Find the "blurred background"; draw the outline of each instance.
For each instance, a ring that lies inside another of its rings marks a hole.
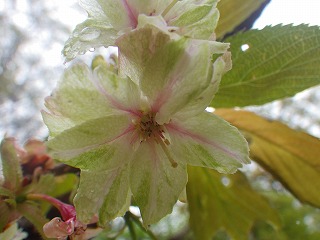
[[[0,114],[1,118],[0,125],[0,136],[15,136],[21,143],[31,137],[43,139],[48,135],[47,130],[42,121],[40,110],[44,108],[44,98],[50,94],[54,88],[63,71],[67,67],[61,54],[64,43],[75,26],[87,18],[86,12],[78,4],[77,0],[52,1],[30,0],[0,0],[0,7]],[[318,104],[320,100],[320,88],[318,87],[301,93],[292,98],[274,102],[258,107],[250,107],[249,109],[269,118],[281,120],[295,128],[304,130],[315,136],[320,137],[320,109]],[[297,25],[303,23],[314,25],[320,25],[320,19],[317,14],[320,7],[320,2],[313,0],[271,0],[253,26],[260,29],[267,25],[286,24],[293,23]],[[107,53],[106,49],[101,48],[93,53],[89,52],[73,61],[89,61],[98,52]]]

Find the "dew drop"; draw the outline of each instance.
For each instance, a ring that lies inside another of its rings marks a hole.
[[[99,37],[101,33],[99,30],[87,27],[85,28],[81,31],[81,33],[80,37],[79,37],[81,41],[91,41]]]

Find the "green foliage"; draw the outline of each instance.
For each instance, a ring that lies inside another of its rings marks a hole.
[[[255,105],[263,104],[278,99],[291,96],[310,87],[320,84],[320,61],[319,57],[320,53],[320,30],[318,26],[311,27],[304,25],[294,26],[290,25],[284,26],[278,25],[274,27],[267,27],[261,30],[252,30],[230,37],[226,41],[231,43],[231,48],[233,63],[233,67],[231,71],[226,74],[221,82],[219,90],[211,104],[214,107],[229,107]],[[248,50],[242,51],[242,45],[248,46]]]
[[[271,208],[267,200],[260,195],[251,188],[245,176],[241,172],[231,175],[223,175],[211,170],[202,168],[188,167],[189,181],[187,187],[187,192],[190,215],[190,225],[194,232],[196,239],[211,239],[220,230],[224,230],[233,238],[239,240],[244,240],[248,239],[249,233],[253,223],[257,220],[263,220],[268,221],[276,227],[280,227],[280,221],[275,210]]]
[[[242,1],[236,0],[221,0],[218,4],[218,8],[220,13],[220,17],[217,28],[216,28],[215,32],[218,38],[222,37],[229,32],[231,32],[236,27],[242,23],[245,20],[266,1],[264,0],[240,0]]]
[[[303,205],[301,204],[289,194],[282,192],[264,192],[264,195],[272,202],[272,206],[276,209],[281,219],[282,223],[282,228],[277,232],[272,229],[270,225],[262,222],[257,222],[253,228],[252,235],[254,239],[265,240],[273,239],[282,240],[299,240],[303,239],[312,240],[316,240],[320,238],[320,214],[319,209],[316,209],[307,205]]]
[[[294,240],[306,239],[311,240],[315,240],[320,238],[320,232],[319,228],[320,222],[319,213],[320,215],[319,209],[315,209],[311,207],[306,205],[302,205],[293,198],[289,196],[283,194],[279,194],[275,196],[277,197],[272,197],[275,207],[278,211],[282,219],[283,225],[282,232],[286,235],[287,239]]]
[[[301,201],[315,206],[320,208],[320,194],[319,190],[320,186],[319,158],[320,150],[320,140],[305,133],[291,129],[287,126],[277,121],[269,121],[252,113],[244,111],[227,110],[218,110],[217,113],[242,131],[250,143],[251,157],[264,167],[280,181],[289,190]]]

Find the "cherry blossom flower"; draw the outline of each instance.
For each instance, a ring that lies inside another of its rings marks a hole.
[[[216,7],[218,0],[185,0],[183,1],[175,0],[104,0],[80,0],[80,4],[88,13],[88,19],[76,27],[73,33],[65,45],[63,52],[66,57],[66,61],[70,61],[78,55],[87,51],[102,46],[114,46],[117,38],[128,31],[148,25],[154,25],[166,32],[170,33],[174,36],[179,35],[199,39],[205,39],[214,38],[214,31],[219,18],[219,13]]]
[[[227,50],[228,45],[207,41],[186,39],[172,40],[165,34],[155,28],[144,28],[122,36],[119,40],[120,52],[125,59],[120,76],[103,65],[98,66],[92,71],[83,64],[76,65],[66,71],[60,84],[51,97],[46,98],[47,112],[42,113],[51,135],[48,145],[54,157],[67,164],[81,169],[79,189],[74,200],[78,218],[85,223],[91,220],[91,216],[99,212],[99,220],[103,223],[123,214],[127,211],[132,199],[139,206],[145,226],[155,223],[170,212],[187,183],[186,165],[200,166],[211,168],[223,173],[232,173],[243,164],[249,162],[247,143],[237,129],[213,114],[204,111],[217,90],[221,76],[230,66]],[[212,63],[212,53],[221,55]],[[142,39],[144,35],[142,43],[133,39]]]

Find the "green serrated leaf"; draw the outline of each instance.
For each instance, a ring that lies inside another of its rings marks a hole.
[[[187,192],[190,215],[190,224],[197,239],[211,239],[218,230],[225,230],[233,238],[239,240],[247,240],[248,238],[250,229],[256,220],[262,220],[270,222],[276,227],[280,225],[278,216],[274,209],[271,208],[267,200],[260,195],[251,188],[245,176],[241,172],[231,175],[222,175],[212,170],[196,167],[189,167],[188,170],[189,179],[187,187]]]
[[[320,140],[305,133],[291,129],[282,123],[275,121],[269,121],[253,113],[245,111],[236,111],[229,109],[222,109],[215,112],[238,128],[243,131],[248,138],[250,143],[250,150],[252,159],[256,161],[264,167],[279,180],[283,183],[285,187],[289,190],[302,202],[310,204],[320,208],[320,174],[319,170],[320,150]]]
[[[319,27],[309,27],[306,25],[293,26],[289,25],[284,26],[278,25],[274,27],[267,27],[261,30],[251,30],[229,38],[225,41],[231,42],[231,49],[233,60],[233,69],[227,73],[221,81],[220,88],[211,105],[215,107],[227,107],[255,105],[263,104],[278,99],[291,96],[307,88],[320,84],[320,70],[319,66],[320,62],[320,31]],[[248,48],[246,51],[242,50],[243,46]]]
[[[220,17],[217,28],[216,29],[216,33],[217,37],[223,37],[226,33],[230,32],[236,27],[242,23],[245,20],[265,2],[265,0],[240,0],[242,1],[236,0],[221,0],[218,4],[218,8],[220,13]]]

